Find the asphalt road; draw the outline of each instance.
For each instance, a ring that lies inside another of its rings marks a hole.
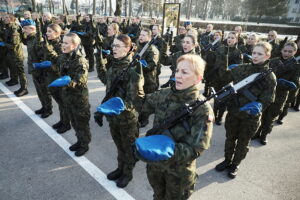
[[[20,98],[15,98],[11,91],[17,90],[19,86],[8,87],[3,83],[8,80],[2,80],[0,86],[0,200],[105,200],[118,199],[123,200],[127,199],[148,200],[152,199],[152,190],[146,178],[144,163],[138,162],[135,168],[133,181],[123,190],[117,188],[114,183],[106,180],[105,175],[116,168],[116,148],[111,138],[107,121],[102,128],[97,126],[92,117],[90,123],[92,138],[89,151],[84,157],[78,158],[68,150],[69,145],[77,141],[73,130],[69,131],[62,135],[57,135],[50,126],[59,120],[57,105],[53,100],[53,115],[43,120],[31,112],[41,107],[34,88],[31,76],[28,74],[29,84],[29,94]],[[195,191],[190,200],[250,200],[254,199],[263,200],[300,200],[300,114],[291,110],[283,125],[274,127],[272,134],[268,137],[269,143],[265,146],[261,146],[258,141],[252,141],[250,151],[240,166],[238,176],[233,180],[228,178],[226,172],[219,173],[214,170],[215,165],[223,160],[225,133],[224,126],[214,126],[214,131],[210,149],[205,152],[197,161],[197,171],[199,175]],[[91,113],[95,111],[103,98],[105,89],[96,76],[96,72],[91,72],[88,83],[90,95]],[[166,82],[171,71],[166,67],[162,69],[162,73],[160,77],[161,83]],[[142,129],[140,135],[143,136],[150,125]]]

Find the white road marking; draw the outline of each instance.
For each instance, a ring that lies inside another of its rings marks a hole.
[[[17,97],[7,88],[0,82],[0,88],[4,93],[6,95],[27,115],[56,143],[76,162],[88,173],[101,185],[113,196],[118,200],[133,200],[135,199],[124,190],[117,187],[115,182],[107,180],[106,174],[102,171],[84,156],[76,157],[73,152],[68,149],[71,144],[67,141],[47,124],[45,121],[38,116],[25,104]]]

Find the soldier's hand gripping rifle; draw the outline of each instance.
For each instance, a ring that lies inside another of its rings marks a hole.
[[[215,47],[215,46],[221,39],[222,38],[218,38],[216,39],[211,43],[207,45],[205,49],[202,50],[205,52],[206,52]]]
[[[183,108],[165,120],[160,124],[147,131],[147,135],[151,135],[159,133],[163,133],[166,130],[168,130],[180,123],[183,123],[184,127],[186,127],[185,124],[187,119],[197,108],[213,98],[215,98],[215,102],[221,103],[225,103],[234,98],[236,94],[242,93],[249,88],[254,84],[262,80],[273,71],[270,69],[264,72],[258,73],[256,73],[251,75],[239,82],[234,85],[231,83],[227,85],[217,92],[216,93],[212,87],[212,94],[204,100],[197,100],[190,104],[186,104]]]
[[[114,97],[115,93],[120,89],[120,86],[122,82],[128,74],[131,68],[135,66],[139,61],[148,48],[152,45],[157,37],[158,36],[156,36],[144,46],[142,50],[134,56],[132,61],[127,68],[123,69],[121,72],[115,79],[112,83],[112,84],[109,90],[106,94],[101,103],[101,104],[105,102],[111,98]],[[95,112],[94,114],[94,118],[97,124],[101,127],[103,126],[103,114],[98,112]]]

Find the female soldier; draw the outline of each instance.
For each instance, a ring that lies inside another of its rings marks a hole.
[[[216,55],[216,59],[214,71],[213,69],[211,73],[215,75],[212,79],[212,85],[215,89],[217,91],[219,90],[229,82],[226,81],[217,73],[219,69],[229,66],[233,64],[238,64],[242,63],[243,58],[242,53],[237,47],[238,37],[236,33],[234,32],[230,32],[227,38],[227,46],[222,46],[217,50]],[[214,112],[216,120],[216,125],[221,125],[223,115],[226,109],[226,107],[224,106],[220,107],[216,104],[214,104]]]
[[[161,57],[161,64],[166,65],[171,65],[170,69],[172,70],[172,73],[168,82],[162,85],[161,88],[164,88],[172,86],[174,83],[175,72],[177,67],[176,60],[181,56],[185,54],[196,54],[196,53],[195,49],[198,44],[197,39],[198,38],[192,35],[186,35],[183,39],[182,44],[183,47],[183,51],[179,51],[169,56],[165,55]]]
[[[60,38],[62,30],[60,26],[56,24],[50,24],[47,28],[47,33],[46,31],[47,38],[44,45],[44,60],[48,60],[52,62],[52,66],[50,68],[44,69],[44,76],[46,80],[47,85],[51,83],[53,81],[60,77],[60,70],[58,66],[60,65],[60,61],[58,58],[59,55],[62,54],[61,45],[61,40]],[[53,125],[52,127],[57,130],[58,133],[63,133],[71,129],[70,122],[65,106],[62,99],[61,88],[53,87],[49,88],[49,89],[52,96],[54,98],[57,103],[59,107],[60,117],[60,121]]]
[[[248,90],[252,95],[237,94],[235,98],[227,103],[228,108],[228,112],[225,123],[226,134],[225,149],[225,160],[216,166],[216,171],[222,171],[229,168],[228,175],[231,179],[236,177],[239,165],[246,156],[249,149],[248,147],[250,140],[255,134],[260,124],[261,116],[261,112],[266,109],[275,98],[276,77],[275,77],[274,73],[270,73],[262,80],[251,86]],[[224,81],[229,82],[233,81],[234,85],[252,74],[257,73],[266,72],[269,68],[269,59],[271,55],[271,46],[266,41],[258,44],[254,47],[252,54],[253,62],[250,64],[246,64],[240,65],[229,71],[225,65],[219,70],[220,76]],[[253,107],[257,109],[250,109]]]
[[[106,177],[110,180],[117,180],[116,185],[121,188],[126,187],[132,179],[132,172],[136,162],[133,156],[131,147],[138,136],[139,135],[137,117],[137,113],[133,103],[135,93],[131,92],[131,88],[132,84],[130,84],[131,76],[129,74],[124,76],[125,78],[120,85],[123,87],[119,89],[114,96],[119,97],[125,102],[126,108],[120,115],[116,116],[106,116],[109,123],[111,135],[117,147],[118,155],[117,157],[118,165],[117,169],[109,173]],[[128,67],[132,59],[130,51],[132,47],[132,43],[130,37],[126,35],[122,34],[115,38],[112,46],[113,48],[113,59],[108,62],[103,68],[108,70],[106,71],[107,83],[106,91],[108,92],[117,76],[126,68]]]
[[[180,200],[188,199],[193,191],[197,176],[196,171],[196,159],[201,155],[203,151],[209,148],[213,125],[213,112],[211,107],[207,102],[197,108],[184,123],[177,124],[166,132],[174,140],[175,144],[174,156],[165,161],[147,162],[147,177],[154,191],[153,199],[158,200],[162,199],[171,200],[175,199]],[[176,80],[174,85],[170,88],[163,89],[154,93],[146,95],[145,97],[141,96],[144,102],[140,118],[147,119],[150,114],[155,113],[153,127],[157,126],[177,111],[181,110],[185,105],[193,102],[204,97],[199,93],[199,84],[203,76],[203,72],[205,67],[205,62],[197,55],[186,54],[178,58],[175,76]]]
[[[52,114],[52,101],[48,86],[43,75],[44,69],[34,69],[33,67],[33,63],[38,63],[43,61],[43,52],[42,47],[40,44],[40,38],[37,37],[36,29],[36,25],[34,21],[32,20],[24,20],[22,23],[23,27],[23,31],[25,34],[26,38],[26,42],[28,54],[27,65],[28,63],[28,68],[33,69],[31,70],[32,74],[33,82],[37,92],[38,97],[41,103],[42,107],[41,109],[35,111],[36,114],[41,114],[41,118],[46,118]]]
[[[297,45],[293,42],[289,42],[284,45],[284,47],[281,51],[281,58],[276,58],[272,59],[269,66],[275,69],[275,74],[277,78],[277,83],[275,100],[263,113],[261,122],[261,126],[256,135],[256,137],[259,137],[261,144],[266,145],[268,140],[266,140],[267,134],[271,133],[275,119],[282,113],[283,109],[288,97],[289,93],[296,89],[299,85],[299,65],[294,56],[297,51]],[[283,66],[280,66],[281,61],[283,64]],[[274,67],[279,66],[278,70]]]
[[[72,33],[68,33],[63,37],[62,52],[64,54],[61,54],[59,59],[62,61],[60,62],[61,74],[63,76],[68,75],[72,79],[68,86],[62,88],[62,96],[65,108],[71,120],[72,127],[74,128],[77,138],[77,142],[68,148],[72,151],[75,151],[75,156],[81,156],[85,154],[89,149],[88,145],[91,140],[91,136],[89,124],[90,116],[90,106],[88,96],[89,94],[87,86],[88,72],[88,65],[87,61],[78,51],[78,47],[80,43],[80,38],[76,34]]]

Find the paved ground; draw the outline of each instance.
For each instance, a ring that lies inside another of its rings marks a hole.
[[[6,87],[3,80],[0,84],[0,195],[0,200],[96,200],[127,199],[148,200],[152,199],[152,191],[145,174],[145,164],[139,161],[134,171],[134,179],[124,191],[115,187],[114,183],[106,180],[104,175],[116,168],[116,149],[110,135],[107,121],[101,129],[91,118],[90,124],[92,135],[92,140],[89,151],[84,158],[76,158],[67,148],[76,141],[73,129],[60,136],[51,129],[51,125],[58,121],[57,105],[54,101],[54,114],[44,120],[34,115],[32,111],[41,108],[30,76],[29,74],[29,95],[19,98],[14,97],[10,91],[17,90],[18,86]],[[271,200],[293,200],[300,199],[300,122],[300,114],[291,111],[284,124],[276,127],[270,136],[268,145],[262,146],[256,141],[252,141],[250,150],[245,161],[241,164],[239,174],[235,180],[228,179],[225,172],[219,173],[214,170],[214,166],[223,160],[224,139],[225,131],[223,126],[215,126],[211,147],[198,160],[198,171],[199,176],[195,192],[190,199],[195,200],[250,200],[254,199]],[[105,88],[96,77],[96,71],[89,75],[89,84],[91,111],[93,113],[103,98]],[[168,68],[163,68],[161,78],[161,83],[165,82],[170,72]],[[140,131],[142,136],[150,125]]]

